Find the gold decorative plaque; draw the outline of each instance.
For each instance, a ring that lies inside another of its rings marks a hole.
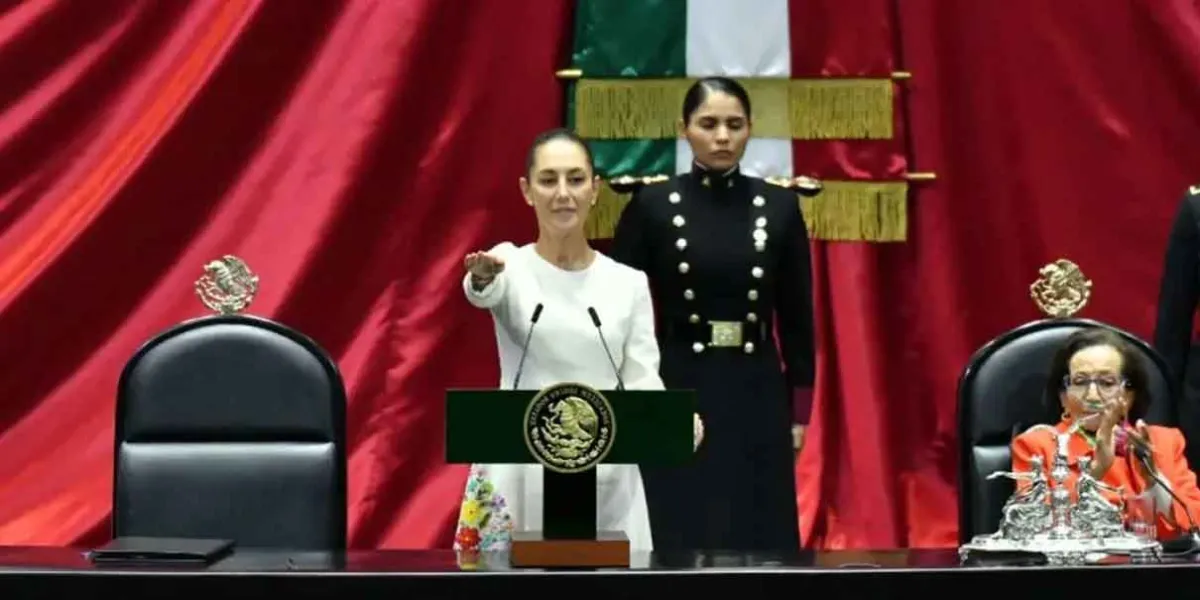
[[[1076,264],[1066,259],[1059,259],[1054,262],[1044,266],[1039,271],[1039,277],[1030,287],[1031,297],[1040,309],[1048,316],[1054,318],[1068,318],[1079,312],[1088,302],[1091,294],[1092,282],[1087,279]]]
[[[204,273],[195,283],[195,291],[204,305],[210,309],[222,315],[236,314],[245,310],[253,300],[258,290],[259,277],[251,271],[245,262],[236,256],[226,255],[220,259],[208,262],[204,267]]]

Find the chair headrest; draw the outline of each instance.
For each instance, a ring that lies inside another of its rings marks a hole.
[[[342,426],[345,396],[342,380],[332,360],[316,343],[288,327],[266,319],[244,316],[214,316],[187,322],[164,332],[143,346],[130,360],[120,378],[118,393],[118,438],[129,442],[141,438],[258,439],[280,437],[291,439],[332,439],[333,432]]]

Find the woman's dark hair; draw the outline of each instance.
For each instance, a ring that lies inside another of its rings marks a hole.
[[[581,137],[569,129],[565,128],[555,128],[543,132],[536,136],[528,150],[526,158],[526,170],[527,176],[531,176],[537,150],[545,144],[558,139],[568,140],[580,146],[585,153],[590,170],[594,173],[595,169],[594,157],[589,147]]]
[[[718,92],[729,94],[737,99],[746,115],[747,120],[751,118],[751,103],[748,94],[742,85],[731,78],[716,76],[702,78],[697,81],[689,88],[684,97],[682,109],[682,116],[685,124],[690,123],[692,117],[701,104],[713,93]]]
[[[1143,418],[1152,400],[1148,373],[1142,357],[1126,339],[1114,331],[1101,327],[1090,327],[1076,332],[1069,336],[1053,357],[1048,378],[1046,382],[1046,402],[1052,406],[1060,397],[1070,373],[1070,360],[1075,354],[1086,349],[1098,346],[1109,346],[1114,348],[1122,358],[1122,376],[1126,382],[1126,387],[1133,392],[1133,400],[1128,412],[1129,420]]]

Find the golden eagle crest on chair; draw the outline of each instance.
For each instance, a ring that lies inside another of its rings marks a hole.
[[[221,259],[208,262],[204,267],[204,273],[195,283],[195,290],[201,301],[208,308],[222,315],[236,314],[245,310],[253,300],[258,290],[259,277],[251,271],[244,261],[234,255],[225,255]]]
[[[1042,267],[1039,271],[1040,276],[1030,287],[1031,297],[1040,309],[1049,316],[1055,318],[1068,318],[1080,311],[1090,299],[1092,284],[1075,263],[1065,259],[1060,259]]]

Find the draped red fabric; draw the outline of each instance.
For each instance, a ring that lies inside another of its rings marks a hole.
[[[190,289],[204,262],[228,253],[243,257],[263,279],[252,313],[280,320],[316,338],[338,360],[351,394],[351,542],[356,547],[424,547],[448,544],[464,469],[442,464],[440,399],[446,387],[493,385],[497,374],[488,317],[467,307],[456,287],[463,253],[505,239],[530,240],[534,229],[516,190],[525,147],[535,132],[562,122],[559,82],[571,3],[528,0],[485,2],[331,0],[190,2],[25,0],[0,3],[0,454],[0,544],[93,543],[105,537],[110,498],[113,394],[119,369],[142,340],[203,310]],[[812,0],[792,3],[794,73],[879,76],[894,68],[910,71],[897,141],[796,143],[797,171],[825,177],[893,178],[907,170],[936,171],[938,180],[913,186],[906,244],[813,243],[821,356],[814,416],[797,469],[804,536],[816,547],[939,546],[955,543],[955,383],[970,353],[993,336],[1038,316],[1027,292],[1039,266],[1061,256],[1078,262],[1095,284],[1086,314],[1149,337],[1166,233],[1180,194],[1200,173],[1200,10],[1194,0],[1076,2],[911,0]]]
[[[822,357],[817,400],[805,448],[797,466],[802,527],[809,542],[818,548],[956,545],[956,381],[972,352],[996,335],[1040,316],[1028,294],[1040,266],[1063,256],[1076,262],[1094,283],[1092,301],[1081,315],[1121,326],[1150,340],[1165,241],[1176,206],[1188,186],[1200,182],[1200,9],[1196,0],[1054,2],[1035,0],[960,2],[952,0],[894,0],[888,27],[878,22],[884,9],[867,1],[814,3],[824,12],[808,24],[827,40],[805,59],[834,71],[881,68],[890,57],[914,78],[905,83],[910,170],[937,172],[937,181],[915,184],[910,195],[908,241],[902,245],[820,244],[817,260]],[[872,45],[889,29],[896,45],[889,55]]]
[[[169,326],[204,313],[191,288],[205,262],[229,253],[240,256],[261,276],[261,293],[248,312],[273,318],[313,336],[338,360],[349,389],[351,545],[358,547],[424,547],[448,544],[466,470],[442,460],[442,397],[447,387],[494,385],[497,374],[488,318],[467,306],[457,285],[463,254],[505,239],[529,239],[533,223],[517,189],[526,147],[536,132],[561,123],[562,86],[555,78],[569,26],[569,4],[529,0],[466,3],[429,0],[159,2],[154,0],[86,2],[4,1],[0,19],[0,416],[0,544],[92,543],[105,538],[111,500],[113,395],[120,368],[140,343]]]

